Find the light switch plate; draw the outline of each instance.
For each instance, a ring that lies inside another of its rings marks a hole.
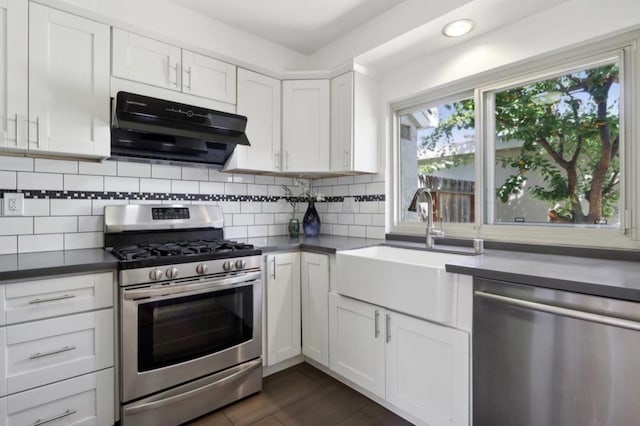
[[[3,197],[4,198],[3,205],[4,216],[24,216],[24,194],[20,193],[5,193]]]
[[[343,212],[347,212],[354,213],[356,212],[356,207],[355,198],[353,197],[344,197],[343,206]]]

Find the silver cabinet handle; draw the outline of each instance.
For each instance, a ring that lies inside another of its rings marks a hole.
[[[272,276],[275,281],[276,277],[276,259],[274,255],[272,259],[273,267],[273,272]]]
[[[379,315],[380,315],[378,310],[375,310],[375,322],[374,333],[374,337],[377,339],[379,335],[380,332],[379,327]]]
[[[168,75],[169,83],[174,85],[178,88],[178,70],[179,64],[177,61],[174,67],[171,63],[172,62],[168,61]],[[171,70],[175,70],[175,76],[176,74],[175,83],[171,78]]]
[[[13,119],[11,118],[7,118],[8,121],[15,121],[15,136],[16,144],[18,141],[18,113],[15,113],[15,117]],[[7,137],[8,139],[8,136]]]
[[[185,88],[191,91],[191,87],[192,73],[191,66],[189,66],[185,71],[185,72],[188,76],[188,85],[185,85]]]
[[[391,339],[391,317],[389,313],[387,313],[386,316],[386,343],[389,343]]]
[[[279,170],[281,169],[280,162],[280,152],[278,151],[274,153],[274,169]]]
[[[51,298],[41,299],[40,298],[29,301],[29,304],[36,304],[50,302],[74,298],[76,297],[76,295],[72,295],[66,294],[65,295],[52,297]]]
[[[285,151],[285,169],[288,170],[289,170],[288,157],[289,159],[288,151]]]
[[[77,411],[76,410],[66,409],[62,414],[46,419],[37,419],[33,424],[32,422],[32,426],[37,426],[52,422],[77,413]]]
[[[582,311],[551,305],[503,296],[491,293],[487,293],[480,291],[475,291],[475,296],[491,300],[497,302],[537,311],[588,321],[605,325],[640,331],[640,322],[620,318],[612,317],[594,313]]]
[[[344,154],[344,164],[345,168],[349,169],[349,151],[345,149]]]
[[[29,359],[37,359],[48,356],[65,352],[75,350],[76,346],[71,345],[73,346],[66,346],[63,348],[46,352],[38,353],[34,354],[29,357]]]

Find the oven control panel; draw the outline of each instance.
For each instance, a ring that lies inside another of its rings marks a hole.
[[[155,207],[151,209],[152,215],[152,220],[162,220],[185,219],[190,219],[189,208],[185,207]]]

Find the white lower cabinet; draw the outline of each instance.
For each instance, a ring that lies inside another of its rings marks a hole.
[[[415,318],[335,294],[330,294],[330,368],[347,379],[385,400],[411,416],[421,423],[431,425],[469,425],[469,336],[466,332]]]
[[[325,366],[329,367],[329,321],[328,317],[329,311],[328,301],[329,289],[329,256],[325,254],[301,252],[301,286],[302,308],[302,351],[305,356],[314,360]]]
[[[37,388],[5,397],[0,399],[0,424],[6,426],[21,426],[26,425],[35,426],[47,424],[58,425],[87,425],[110,426],[114,424],[114,369],[110,368]]]
[[[266,303],[267,365],[271,366],[300,354],[301,350],[301,308],[300,285],[300,253],[282,253],[265,256],[266,262]]]

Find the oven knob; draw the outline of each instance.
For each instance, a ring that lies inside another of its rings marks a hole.
[[[225,261],[223,264],[223,268],[225,271],[229,271],[231,270],[233,266],[232,262],[228,261]]]
[[[246,265],[246,261],[244,260],[237,260],[235,263],[236,270],[237,269],[243,269]]]
[[[167,278],[168,278],[172,279],[177,278],[179,272],[177,268],[176,267],[172,267],[167,269],[166,274]]]
[[[156,281],[162,279],[163,275],[163,271],[159,269],[156,268],[151,271],[149,275],[150,279]]]
[[[202,275],[206,274],[208,270],[208,266],[206,264],[202,263],[196,266],[196,273]]]

